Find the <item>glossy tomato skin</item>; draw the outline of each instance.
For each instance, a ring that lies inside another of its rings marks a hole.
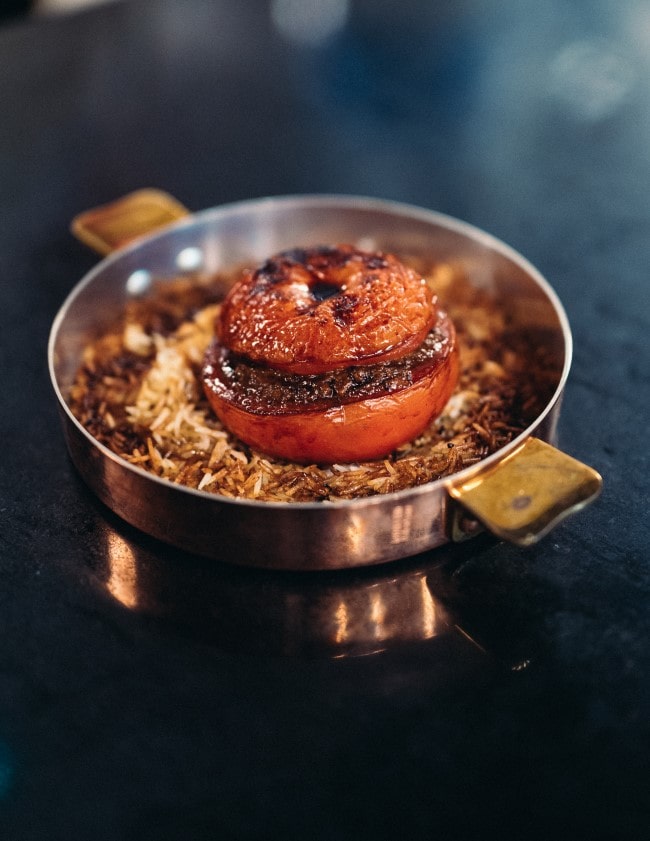
[[[423,278],[391,254],[365,252],[348,245],[293,250],[274,255],[255,270],[246,270],[223,302],[218,328],[219,340],[232,351],[254,362],[295,374],[317,374],[352,365],[371,364],[400,358],[414,351],[423,341],[436,318],[437,310],[435,297]]]
[[[397,447],[417,437],[435,416],[440,414],[455,387],[459,367],[457,350],[455,346],[433,368],[411,385],[395,393],[332,407],[327,410],[277,414],[259,414],[246,411],[206,384],[206,395],[213,409],[226,428],[254,449],[271,456],[302,464],[326,464],[360,462],[385,457]]]

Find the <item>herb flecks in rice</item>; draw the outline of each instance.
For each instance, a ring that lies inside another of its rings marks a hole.
[[[497,451],[531,423],[547,403],[559,376],[543,347],[532,347],[529,337],[512,331],[498,302],[485,291],[472,286],[461,270],[447,263],[425,272],[451,317],[457,330],[461,369],[458,385],[441,416],[419,437],[382,460],[356,465],[298,466],[257,453],[230,435],[210,410],[201,388],[200,373],[203,356],[213,334],[219,286],[183,279],[163,283],[152,298],[130,303],[120,327],[89,346],[69,398],[73,413],[96,439],[131,463],[175,483],[230,497],[286,502],[348,499],[386,493],[418,485],[455,473]]]

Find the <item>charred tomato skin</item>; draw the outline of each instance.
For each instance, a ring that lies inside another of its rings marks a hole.
[[[253,361],[293,373],[319,373],[356,364],[366,364],[398,358],[411,352],[422,343],[436,317],[436,301],[425,280],[391,254],[365,252],[350,245],[289,250],[271,257],[256,269],[246,270],[225,299],[217,326],[220,341],[231,350]]]

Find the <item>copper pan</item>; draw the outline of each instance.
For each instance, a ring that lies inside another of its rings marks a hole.
[[[555,293],[538,271],[510,247],[468,224],[434,212],[394,202],[346,196],[295,196],[244,201],[186,216],[184,209],[163,194],[142,190],[117,203],[80,216],[72,229],[96,249],[109,253],[72,291],[54,320],[49,341],[49,367],[71,459],[91,490],[121,518],[157,539],[202,556],[254,567],[303,570],[347,568],[376,564],[420,553],[445,543],[464,539],[485,528],[503,538],[525,546],[536,541],[567,515],[578,510],[598,495],[602,481],[596,472],[555,448],[558,414],[571,362],[572,340],[568,319]],[[182,271],[218,272],[243,262],[258,262],[273,253],[293,246],[352,240],[374,248],[415,255],[433,261],[452,259],[463,265],[471,282],[496,291],[514,322],[529,332],[532,341],[544,341],[555,357],[559,373],[553,395],[535,421],[513,441],[478,464],[449,477],[397,493],[348,501],[308,503],[276,503],[234,500],[172,484],[123,461],[89,435],[71,413],[66,397],[80,362],[84,346],[116,319],[131,294],[141,294],[151,278],[177,277]]]

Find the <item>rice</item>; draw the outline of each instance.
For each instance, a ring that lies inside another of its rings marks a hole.
[[[418,267],[432,285],[456,326],[461,370],[457,387],[443,412],[419,437],[382,459],[355,465],[311,465],[306,467],[268,457],[234,438],[213,414],[203,394],[200,377],[203,356],[212,336],[224,279],[215,277],[213,283],[185,277],[158,284],[152,297],[130,302],[121,324],[89,345],[69,396],[72,412],[96,439],[130,463],[172,482],[227,497],[286,502],[348,499],[382,494],[427,483],[472,465],[504,446],[531,423],[548,401],[559,378],[557,366],[544,347],[508,324],[504,308],[487,291],[473,287],[461,268],[447,262],[426,271]]]

